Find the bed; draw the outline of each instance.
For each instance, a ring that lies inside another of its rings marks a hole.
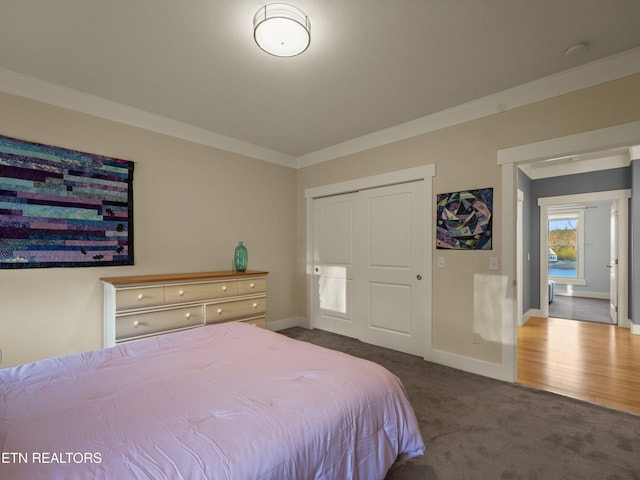
[[[382,479],[397,458],[422,455],[424,446],[415,415],[399,380],[387,370],[376,364],[237,321],[161,335],[101,350],[46,360],[0,370],[0,479],[26,479],[246,479]]]

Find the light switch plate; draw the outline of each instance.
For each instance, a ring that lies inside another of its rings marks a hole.
[[[496,257],[490,257],[489,271],[490,270],[497,271],[499,268],[498,258]]]
[[[443,257],[438,257],[437,261],[438,267],[439,268],[445,268],[445,258]]]

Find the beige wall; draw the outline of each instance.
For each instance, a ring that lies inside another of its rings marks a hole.
[[[293,316],[293,275],[295,264],[295,170],[192,143],[13,96],[0,93],[0,134],[82,151],[135,161],[134,184],[134,214],[135,266],[123,267],[35,269],[31,270],[0,270],[0,346],[3,356],[1,368],[47,357],[100,348],[102,343],[102,276],[230,269],[233,250],[239,240],[243,240],[249,249],[249,268],[269,270],[269,321]]]
[[[640,120],[640,74],[477,120],[299,170],[295,170],[0,93],[0,134],[134,161],[135,243],[136,265],[131,267],[0,270],[0,346],[5,367],[41,358],[98,348],[102,346],[102,291],[100,276],[230,269],[232,252],[238,240],[245,241],[249,249],[249,268],[269,270],[269,321],[306,316],[305,261],[306,243],[306,211],[304,189],[425,164],[436,164],[433,194],[464,189],[494,187],[494,250],[490,252],[454,252],[433,250],[433,258],[444,256],[448,268],[433,271],[433,337],[435,349],[492,362],[500,362],[500,344],[489,341],[477,345],[470,342],[474,321],[490,319],[480,329],[488,335],[501,329],[499,317],[491,324],[492,309],[480,316],[474,309],[474,295],[483,301],[501,302],[487,281],[489,256],[501,257],[500,232],[500,171],[496,160],[499,149],[619,124]]]
[[[494,187],[494,250],[480,252],[436,250],[434,243],[433,257],[434,265],[438,256],[445,257],[446,268],[433,270],[433,347],[438,350],[495,363],[501,362],[500,321],[501,298],[505,296],[504,288],[494,273],[489,271],[489,257],[496,256],[501,260],[501,173],[497,163],[497,153],[500,149],[640,120],[640,74],[455,126],[298,170],[297,196],[298,264],[297,301],[296,310],[302,317],[306,311],[304,284],[306,243],[306,215],[304,189],[426,164],[436,164],[436,175],[433,180],[434,204],[431,221],[435,222],[435,194],[467,189]],[[471,340],[474,328],[482,333],[485,341],[474,345]],[[493,307],[480,312],[479,307]]]

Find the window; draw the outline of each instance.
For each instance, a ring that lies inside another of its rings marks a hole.
[[[558,283],[580,285],[585,285],[584,274],[584,209],[555,209],[550,206],[548,218],[548,277]]]

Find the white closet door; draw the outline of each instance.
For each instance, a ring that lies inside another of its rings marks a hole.
[[[354,209],[356,194],[346,194],[337,196],[314,199],[314,284],[313,327],[351,337],[358,337],[352,318],[352,303],[353,279],[352,275],[354,238]]]
[[[355,281],[354,316],[361,340],[395,350],[422,356],[425,352],[425,333],[427,318],[426,276],[432,273],[424,271],[425,259],[425,228],[426,222],[424,181],[418,181],[359,192],[358,225],[358,245],[356,250],[354,275]]]

